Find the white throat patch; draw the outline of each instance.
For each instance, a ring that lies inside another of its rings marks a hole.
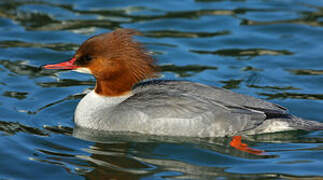
[[[92,74],[91,70],[88,68],[81,67],[79,68],[78,68],[72,71],[74,71],[82,73]]]

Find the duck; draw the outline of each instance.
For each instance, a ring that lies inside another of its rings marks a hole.
[[[310,131],[323,129],[323,123],[303,119],[290,114],[287,109],[279,105],[250,96],[236,93],[230,90],[189,81],[177,80],[166,80],[158,78],[158,68],[153,57],[146,50],[141,43],[133,38],[141,33],[132,29],[117,29],[111,32],[92,36],[82,44],[71,59],[61,63],[44,65],[44,69],[67,69],[90,74],[94,76],[96,80],[95,88],[81,99],[76,108],[74,115],[75,126],[100,131],[130,132],[144,134],[163,136],[216,137],[235,137],[285,131],[298,130]],[[235,140],[240,142],[239,138]]]

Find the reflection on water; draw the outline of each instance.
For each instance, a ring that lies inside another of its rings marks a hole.
[[[87,141],[94,142],[90,145],[82,148],[83,153],[74,151],[65,143],[51,143],[44,138],[37,143],[47,143],[48,147],[38,147],[29,160],[52,165],[64,167],[67,172],[81,175],[90,179],[106,178],[127,179],[139,179],[143,177],[150,177],[154,174],[160,175],[164,174],[169,178],[189,179],[204,178],[208,179],[217,176],[224,176],[234,178],[243,177],[245,178],[260,177],[264,178],[269,177],[276,178],[281,177],[281,174],[270,173],[256,174],[243,174],[231,173],[227,171],[229,164],[234,164],[238,162],[242,165],[247,165],[254,159],[267,161],[280,157],[274,154],[278,152],[299,151],[316,151],[323,150],[323,145],[315,148],[291,149],[273,149],[269,146],[265,155],[255,155],[246,153],[232,148],[228,145],[230,138],[198,138],[150,136],[131,133],[113,133],[93,131],[86,129],[75,128],[73,131],[73,136]],[[300,137],[307,134],[300,131],[261,135],[250,137],[247,144],[256,145],[255,141],[271,143],[323,143],[323,138],[310,138]],[[65,127],[44,126],[44,130],[36,129],[13,123],[8,123],[2,122],[0,126],[0,130],[12,135],[22,131],[29,134],[44,136],[53,136],[57,135],[72,136],[72,129]],[[284,166],[292,164],[298,164],[311,163],[311,159],[301,161],[279,161],[278,166]],[[283,177],[293,177],[285,173]],[[190,149],[190,151],[185,151],[185,149]],[[241,161],[241,159],[250,159]]]
[[[162,174],[167,173],[167,178],[188,178],[192,179],[201,178],[211,178],[215,176],[225,176],[233,178],[242,177],[248,178],[255,177],[280,177],[280,174],[271,173],[259,174],[239,174],[226,172],[228,164],[237,162],[239,158],[248,159],[262,159],[267,160],[280,157],[269,153],[292,151],[301,151],[322,150],[323,147],[313,149],[294,149],[268,150],[266,155],[259,156],[246,153],[239,151],[228,146],[229,138],[195,138],[148,136],[144,135],[125,133],[114,133],[100,132],[76,128],[73,131],[73,136],[96,143],[82,150],[90,154],[87,155],[76,155],[61,153],[59,149],[50,151],[42,149],[38,149],[39,153],[44,154],[42,159],[32,158],[35,160],[52,164],[59,164],[68,167],[67,163],[77,167],[77,173],[90,179],[105,178],[128,179],[138,179],[156,174]],[[255,140],[265,142],[278,143],[290,142],[299,143],[311,143],[310,138],[296,138],[305,133],[299,132],[292,132],[288,133],[280,133],[250,137],[249,145]],[[70,130],[63,127],[46,127],[49,131],[60,134],[69,134]],[[308,163],[309,161],[290,162],[282,161],[278,163],[283,165],[287,164]],[[189,152],[182,151],[188,148],[192,150]],[[323,142],[322,138],[315,142]],[[170,154],[173,158],[167,158]],[[249,163],[247,161],[239,163]]]
[[[249,179],[286,179],[319,178],[323,177],[322,168],[323,133],[319,131],[309,133],[298,131],[246,137],[242,139],[252,147],[265,150],[267,154],[258,156],[241,152],[228,146],[230,138],[186,138],[146,136],[135,134],[108,134],[74,129],[73,118],[74,109],[79,101],[95,84],[94,78],[87,75],[61,70],[46,71],[38,67],[44,64],[57,63],[71,57],[81,42],[95,34],[111,31],[116,28],[132,28],[140,30],[143,36],[137,38],[157,60],[164,79],[184,79],[231,89],[238,92],[266,99],[285,106],[302,117],[322,121],[321,107],[323,102],[322,87],[322,28],[323,4],[319,1],[247,1],[208,0],[182,1],[165,0],[161,1],[108,1],[88,0],[80,1],[58,0],[1,0],[0,5],[0,142],[3,146],[0,151],[0,178],[7,179],[88,179],[234,179],[240,178]]]

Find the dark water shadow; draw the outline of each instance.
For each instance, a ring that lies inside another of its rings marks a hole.
[[[172,72],[180,76],[181,77],[189,77],[194,75],[194,74],[202,72],[206,70],[217,70],[218,68],[214,66],[210,66],[194,65],[179,66],[173,65],[162,65],[158,68],[163,72]]]
[[[23,48],[42,48],[49,49],[57,51],[72,51],[78,48],[79,46],[79,45],[68,43],[43,43],[27,42],[15,40],[10,41],[6,40],[4,41],[0,41],[0,48],[18,48],[16,47]]]
[[[218,36],[228,35],[231,33],[227,31],[213,32],[186,32],[170,30],[163,30],[161,31],[150,31],[144,32],[144,35],[147,37],[162,38],[166,37],[179,38],[204,38]]]
[[[58,72],[56,71],[47,71],[39,67],[29,65],[24,61],[19,60],[19,61],[1,60],[0,61],[0,65],[4,67],[11,72],[16,74],[19,75],[27,76],[31,78],[34,78],[46,76],[58,76],[54,74]]]
[[[2,135],[14,135],[21,132],[33,135],[42,136],[48,136],[49,134],[43,130],[42,130],[38,128],[25,125],[22,124],[18,122],[14,122],[0,121],[0,132],[2,132]]]
[[[287,71],[289,71],[289,72],[294,74],[297,75],[323,75],[323,70],[306,69],[305,69],[292,69]]]
[[[78,99],[84,98],[83,97],[87,94],[81,93],[78,94],[70,95],[66,97],[55,101],[38,108],[38,109],[33,111],[31,110],[20,110],[20,112],[24,112],[31,115],[35,115],[43,110],[47,109],[55,105],[62,103],[66,101]]]
[[[318,100],[322,100],[323,98],[323,94],[313,94],[299,93],[295,93],[284,92],[280,93],[258,93],[259,95],[267,97],[266,99],[270,100],[273,99],[288,99],[286,98],[293,99],[303,99]]]
[[[221,56],[225,56],[238,57],[238,60],[249,60],[257,56],[272,55],[270,56],[287,55],[293,55],[293,52],[291,52],[287,50],[279,50],[267,49],[256,48],[252,49],[222,49],[213,51],[201,50],[191,50],[189,51],[194,53],[201,54],[208,54]]]

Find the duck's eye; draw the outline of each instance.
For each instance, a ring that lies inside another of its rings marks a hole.
[[[82,56],[82,61],[87,62],[91,61],[92,59],[93,58],[89,55],[86,55]]]
[[[92,59],[93,58],[89,55],[85,55],[81,56],[81,57],[77,59],[76,64],[81,65],[85,65],[89,63]]]

